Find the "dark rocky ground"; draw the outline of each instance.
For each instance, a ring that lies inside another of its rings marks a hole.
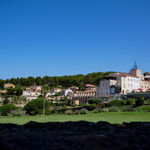
[[[113,125],[106,122],[91,123],[89,122],[79,121],[81,122],[52,123],[40,123],[30,122],[24,125],[6,124],[0,124],[0,150],[58,150],[102,150],[100,149],[109,150],[146,150],[144,149],[150,150],[150,123],[142,123],[138,122],[130,123],[124,123],[121,125]]]

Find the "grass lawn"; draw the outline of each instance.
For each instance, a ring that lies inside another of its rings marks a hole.
[[[114,112],[100,113],[96,113],[90,112],[86,115],[58,115],[40,116],[31,116],[13,117],[0,117],[0,123],[9,123],[24,124],[30,121],[43,122],[57,122],[74,121],[78,121],[83,120],[92,122],[105,121],[112,123],[116,123],[129,122],[137,121],[150,122],[150,112]]]

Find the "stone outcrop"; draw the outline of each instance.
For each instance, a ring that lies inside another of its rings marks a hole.
[[[114,124],[110,124],[106,122],[90,123],[92,122],[79,121],[81,122],[73,122],[57,123],[59,122],[42,123],[30,122],[24,125],[6,124],[0,124],[0,149],[3,150],[61,150],[102,150],[100,149],[109,150],[149,150],[150,148],[150,122],[143,122],[123,123],[122,125]]]

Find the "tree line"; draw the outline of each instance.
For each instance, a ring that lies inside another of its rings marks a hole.
[[[48,76],[40,77],[31,77],[31,76],[26,78],[20,77],[22,78],[13,78],[5,80],[0,79],[0,88],[3,88],[4,84],[7,83],[12,83],[12,84],[24,87],[35,85],[49,85],[50,87],[54,87],[61,86],[66,88],[67,87],[74,86],[83,87],[85,83],[86,84],[91,84],[98,85],[101,79],[112,72],[93,72],[95,73],[90,73],[86,75],[81,74],[75,75],[57,76],[52,77]]]

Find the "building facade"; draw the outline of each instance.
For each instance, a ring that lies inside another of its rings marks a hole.
[[[85,91],[78,91],[74,93],[71,100],[73,100],[71,101],[77,105],[82,104],[87,104],[89,99],[91,98],[95,98],[96,96],[96,90],[87,90]]]
[[[136,63],[132,69],[131,69],[129,73],[123,73],[119,72],[110,74],[103,79],[97,87],[96,90],[96,97],[99,97],[105,100],[114,99],[120,99],[121,97],[121,95],[125,95],[129,93],[134,93],[139,91],[147,91],[150,87],[150,80],[148,80],[149,75],[148,73],[142,74],[141,70],[138,68],[137,67]]]

